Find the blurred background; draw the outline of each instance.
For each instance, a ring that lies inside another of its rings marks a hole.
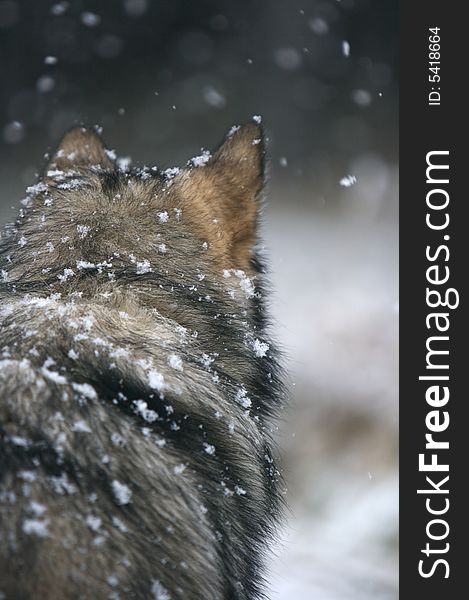
[[[26,186],[33,184],[44,153],[75,122],[102,125],[105,141],[122,157],[131,157],[136,164],[155,164],[163,168],[183,164],[202,148],[213,148],[231,126],[261,114],[268,138],[269,160],[268,203],[264,214],[263,235],[269,252],[274,292],[272,304],[276,335],[285,350],[292,401],[278,430],[278,439],[285,451],[284,469],[288,483],[289,519],[270,565],[270,593],[272,600],[385,600],[398,598],[397,555],[398,513],[397,453],[397,379],[398,289],[397,284],[398,0],[137,0],[91,1],[0,0],[0,222],[13,221]]]

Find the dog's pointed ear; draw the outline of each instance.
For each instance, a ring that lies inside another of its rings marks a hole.
[[[81,168],[89,168],[94,167],[104,169],[112,169],[114,165],[107,152],[103,142],[99,135],[93,130],[82,127],[74,127],[64,135],[57,148],[47,164],[46,171],[56,170],[66,172]]]
[[[261,126],[253,122],[240,127],[233,127],[228,134],[209,162],[209,167],[222,178],[229,178],[233,185],[243,190],[246,202],[253,202],[262,189],[264,181],[264,138]]]
[[[264,185],[264,142],[262,129],[256,122],[239,127],[233,127],[223,142],[206,163],[191,169],[183,185],[188,207],[200,225],[212,251],[225,267],[242,269],[248,272],[252,270],[253,249],[256,241],[258,214],[258,197]]]

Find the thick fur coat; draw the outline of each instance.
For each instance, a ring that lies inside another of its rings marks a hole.
[[[119,169],[96,132],[78,127],[66,134],[37,184],[30,188],[16,224],[4,230],[0,261],[0,598],[25,600],[118,599],[252,600],[263,595],[263,556],[275,527],[280,508],[279,476],[272,450],[270,420],[281,403],[281,387],[275,349],[267,336],[263,294],[264,272],[256,252],[259,199],[263,185],[264,149],[261,128],[256,123],[233,129],[212,157],[206,152],[181,169]]]

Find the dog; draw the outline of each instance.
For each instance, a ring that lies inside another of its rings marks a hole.
[[[65,134],[36,184],[28,188],[16,225],[5,228],[0,251],[0,598],[24,600],[119,599],[251,600],[265,596],[264,556],[276,531],[282,504],[282,484],[271,434],[284,394],[277,350],[269,336],[265,304],[265,270],[258,248],[258,223],[264,180],[264,138],[260,125],[255,121],[232,129],[212,156],[207,150],[180,169],[129,168],[117,161],[96,130],[77,126]]]

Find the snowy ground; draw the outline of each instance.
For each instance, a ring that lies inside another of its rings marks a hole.
[[[337,209],[307,208],[307,197],[296,203],[276,189],[266,216],[265,237],[270,253],[276,294],[273,307],[279,337],[286,351],[292,382],[292,400],[278,437],[286,451],[285,471],[288,482],[290,513],[281,544],[271,565],[271,600],[390,600],[398,597],[397,552],[398,525],[397,420],[397,359],[398,325],[396,186],[396,173],[385,167],[362,173],[353,187],[339,192],[345,199]]]

